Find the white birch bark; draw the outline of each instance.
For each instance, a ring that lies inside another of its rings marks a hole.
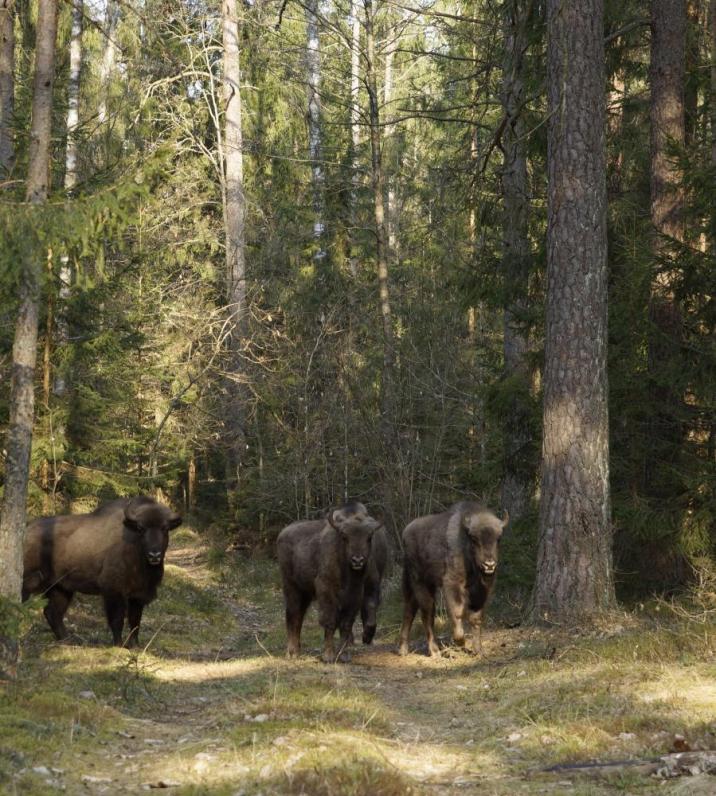
[[[228,423],[232,455],[232,480],[237,479],[243,450],[243,393],[236,379],[241,368],[239,353],[246,327],[245,221],[246,209],[243,179],[243,148],[240,43],[240,33],[237,0],[222,0],[223,74],[224,86],[224,129],[223,140],[224,178],[224,211],[227,278],[227,296],[231,325],[230,347],[232,354],[231,367],[235,374],[229,385]]]
[[[325,209],[324,195],[325,179],[322,158],[321,103],[320,97],[321,85],[321,61],[318,19],[318,0],[308,0],[306,7],[307,43],[306,55],[307,73],[309,157],[311,165],[314,220],[313,225],[313,237],[316,244],[315,259],[322,259],[325,255],[323,237],[325,229],[324,219]]]

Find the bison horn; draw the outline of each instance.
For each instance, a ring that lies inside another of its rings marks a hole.
[[[504,512],[504,516],[502,522],[503,529],[505,527],[506,527],[509,521],[509,513],[507,509],[505,509]]]

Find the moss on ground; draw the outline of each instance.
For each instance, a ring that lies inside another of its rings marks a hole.
[[[485,633],[485,656],[476,660],[461,652],[435,662],[418,653],[401,660],[393,653],[401,615],[397,572],[390,577],[375,647],[358,649],[352,665],[324,665],[317,660],[320,638],[314,610],[307,617],[303,640],[305,654],[297,661],[285,661],[281,594],[275,561],[227,552],[211,556],[197,533],[187,528],[173,537],[164,585],[156,602],[146,609],[139,652],[111,648],[99,599],[81,598],[70,608],[71,643],[56,644],[38,612],[24,643],[19,679],[0,696],[0,793],[143,793],[153,785],[181,795],[336,794],[375,796],[399,794],[518,793],[622,794],[678,793],[682,783],[663,783],[625,768],[598,777],[579,775],[567,768],[550,773],[548,767],[590,760],[646,759],[669,752],[677,735],[695,748],[716,748],[715,626],[707,616],[678,615],[664,605],[607,618],[599,627],[567,631],[501,627],[499,605]],[[413,647],[420,648],[421,632],[416,626]]]

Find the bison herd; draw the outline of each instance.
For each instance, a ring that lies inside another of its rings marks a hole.
[[[39,518],[27,527],[24,555],[23,601],[33,594],[43,594],[47,599],[44,615],[57,640],[68,636],[63,619],[75,592],[102,596],[114,644],[122,644],[125,618],[128,622],[125,645],[137,646],[143,608],[154,599],[162,579],[169,531],[181,524],[181,517],[149,497],[111,501],[89,514]],[[324,632],[323,661],[350,661],[354,622],[360,611],[364,644],[371,644],[376,630],[382,583],[390,553],[383,523],[371,516],[363,503],[352,501],[329,511],[324,520],[293,522],[278,535],[277,550],[284,596],[288,657],[299,655],[301,629],[309,605],[316,600],[319,622]],[[404,556],[402,583],[404,610],[398,653],[407,655],[410,629],[419,609],[430,656],[440,655],[434,631],[436,594],[442,591],[455,643],[474,653],[480,653],[480,633],[485,606],[494,586],[500,538],[509,518],[501,519],[477,502],[462,501],[443,512],[416,518],[402,532]],[[333,644],[336,629],[339,633],[338,652]]]

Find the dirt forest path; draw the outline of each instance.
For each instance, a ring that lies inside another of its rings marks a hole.
[[[590,760],[646,759],[668,752],[678,735],[694,748],[716,748],[716,696],[712,626],[702,626],[697,642],[690,626],[630,620],[582,636],[487,626],[484,656],[477,660],[461,652],[436,662],[418,653],[401,660],[394,653],[400,613],[396,573],[389,582],[375,645],[358,649],[351,664],[325,665],[317,659],[320,638],[314,612],[309,613],[304,633],[304,656],[296,662],[283,658],[282,604],[276,562],[232,552],[215,555],[192,530],[178,532],[168,554],[166,579],[158,600],[146,610],[141,652],[112,649],[97,600],[81,599],[71,610],[68,621],[75,634],[64,646],[53,642],[38,617],[26,639],[21,677],[13,692],[5,695],[0,714],[0,787],[8,794],[115,794],[160,790],[183,795],[355,794],[670,793],[716,793],[716,778],[706,774],[666,783],[623,766],[600,776],[544,771],[551,765]],[[413,647],[420,647],[420,632],[416,628]]]

